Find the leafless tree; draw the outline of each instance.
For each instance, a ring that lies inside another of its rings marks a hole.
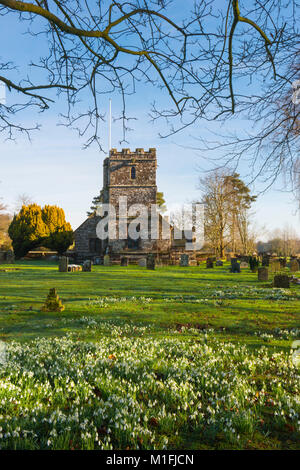
[[[11,216],[7,212],[7,207],[6,205],[2,203],[2,198],[0,198],[0,249],[7,249],[9,248],[11,243],[10,239],[8,235],[8,228],[11,221]]]
[[[240,251],[244,254],[249,254],[252,245],[250,231],[250,207],[257,197],[250,194],[250,190],[239,177],[236,173],[223,170],[216,170],[205,177],[199,178],[199,188],[202,194],[201,202],[204,206],[204,216],[205,238],[208,243],[220,257],[224,258],[225,249],[230,249],[235,252]]]
[[[292,176],[299,146],[299,104],[297,99],[299,72],[299,36],[298,0],[262,0],[238,1],[196,0],[192,3],[179,0],[131,0],[123,2],[112,0],[35,0],[31,3],[23,1],[0,0],[0,13],[3,21],[11,15],[38,39],[46,37],[48,41],[48,53],[39,60],[31,63],[32,75],[22,77],[21,81],[16,81],[15,66],[8,58],[2,58],[0,79],[12,94],[13,105],[0,104],[1,130],[8,132],[8,138],[14,138],[17,131],[29,133],[39,125],[25,127],[16,120],[18,114],[29,107],[41,111],[48,109],[55,99],[55,92],[66,99],[65,123],[77,129],[86,139],[86,145],[96,142],[103,148],[99,136],[99,123],[105,119],[100,99],[104,94],[120,93],[123,104],[121,116],[125,136],[129,118],[126,111],[127,96],[135,92],[140,81],[163,90],[169,96],[170,106],[161,108],[153,102],[152,119],[164,119],[169,125],[169,135],[185,129],[201,120],[226,122],[234,127],[236,117],[247,118],[255,127],[248,132],[221,136],[213,142],[199,144],[199,148],[222,149],[221,164],[230,163],[231,168],[246,157],[255,177],[262,175],[269,184],[283,171]]]
[[[27,206],[27,205],[31,204],[35,203],[34,202],[31,196],[25,193],[23,193],[18,195],[15,206],[15,211],[18,213],[21,209],[23,205]]]
[[[273,230],[269,235],[269,239],[267,243],[268,247],[268,251],[276,253],[280,256],[288,256],[295,255],[299,253],[300,245],[300,241],[299,236],[293,227],[289,226],[290,225],[286,225],[282,228]]]

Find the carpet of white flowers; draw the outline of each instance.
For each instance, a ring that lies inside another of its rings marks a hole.
[[[125,325],[114,327],[114,335],[105,336],[96,342],[83,342],[72,333],[60,338],[38,339],[24,344],[13,342],[7,344],[5,360],[0,366],[0,449],[164,449],[179,448],[183,445],[182,436],[192,433],[194,437],[206,440],[212,447],[221,434],[223,440],[236,448],[245,448],[249,440],[257,433],[267,437],[287,432],[294,441],[300,436],[300,388],[299,371],[291,360],[291,354],[282,352],[272,354],[265,346],[253,352],[245,346],[220,342],[212,330],[204,331],[192,330],[185,336],[175,331],[166,338],[155,338],[143,335],[148,329]]]

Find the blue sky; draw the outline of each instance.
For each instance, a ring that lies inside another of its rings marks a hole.
[[[102,163],[106,155],[93,148],[81,150],[82,144],[75,131],[56,125],[55,119],[48,119],[45,114],[42,130],[35,134],[31,143],[23,138],[13,142],[1,142],[1,153],[2,157],[0,193],[13,211],[18,194],[27,193],[39,204],[56,204],[64,208],[67,218],[75,229],[84,219],[92,199],[102,187]],[[169,206],[187,202],[198,197],[197,180],[210,166],[196,151],[184,149],[181,145],[187,144],[194,145],[194,137],[187,135],[181,138],[171,138],[164,141],[157,136],[158,128],[150,123],[145,110],[134,123],[135,129],[129,136],[129,143],[121,146],[134,149],[138,147],[156,147],[158,159],[157,182],[159,190],[163,191]],[[289,224],[300,232],[299,216],[295,212],[296,206],[289,194],[281,192],[278,185],[259,197],[254,209],[255,227],[265,227],[271,230]],[[121,148],[118,142],[121,138],[121,126],[119,122],[112,125],[112,146]],[[104,138],[108,138],[108,131],[105,125],[103,129]],[[203,167],[203,172],[199,171],[198,166]]]
[[[29,113],[25,113],[24,120],[30,122],[31,118],[42,123],[42,130],[32,135],[32,143],[21,137],[16,142],[2,141],[0,133],[1,156],[0,195],[13,211],[18,194],[27,193],[39,204],[56,204],[64,208],[67,218],[75,229],[84,220],[92,199],[100,191],[102,184],[102,162],[106,155],[99,152],[95,146],[82,151],[83,142],[74,131],[57,125],[57,112],[62,109],[59,102],[53,109],[40,116],[33,116]],[[165,139],[159,139],[158,132],[167,130],[163,123],[152,124],[148,113],[153,99],[154,88],[140,85],[136,95],[128,97],[128,114],[137,118],[129,124],[134,130],[127,135],[128,143],[118,144],[122,137],[121,121],[113,122],[112,137],[112,147],[148,148],[157,147],[158,165],[157,180],[159,190],[164,192],[168,207],[200,197],[196,187],[198,177],[211,167],[205,154],[184,147],[196,147],[195,137],[204,137],[208,134],[205,123],[199,122],[193,127],[178,135]],[[254,208],[256,229],[264,226],[268,229],[282,228],[287,224],[295,228],[300,236],[300,221],[296,211],[296,206],[290,194],[280,191],[281,180],[265,194],[260,196]],[[1,54],[2,58],[14,60],[19,64],[18,76],[22,75],[26,69],[25,65],[32,55],[39,56],[45,45],[42,40],[18,34],[15,26],[17,17],[1,17],[0,41],[2,45],[7,44]],[[112,96],[113,118],[121,113],[120,98]],[[104,123],[100,130],[101,136],[107,148],[108,134],[108,126]],[[108,95],[101,100],[101,111],[108,111]],[[156,92],[156,99],[165,102],[167,98],[162,92]],[[4,41],[13,27],[15,32],[11,41]],[[247,167],[240,167],[241,176],[247,175]],[[244,126],[244,122],[235,122],[234,126]],[[263,188],[258,185],[252,189],[256,192]],[[12,98],[7,94],[8,103]],[[198,172],[201,166],[202,173]]]

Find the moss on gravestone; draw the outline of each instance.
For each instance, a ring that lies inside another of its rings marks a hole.
[[[65,308],[63,305],[61,300],[56,292],[55,288],[50,289],[50,290],[45,303],[42,308],[42,311],[47,312],[62,312]]]

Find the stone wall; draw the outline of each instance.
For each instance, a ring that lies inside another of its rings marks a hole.
[[[85,220],[85,221],[75,232],[75,253],[80,254],[80,258],[85,259],[91,258],[94,254],[96,256],[101,254],[102,250],[96,251],[90,251],[90,239],[97,239],[96,229],[97,225],[101,218],[98,216],[94,216],[96,217],[91,217]]]
[[[104,161],[103,172],[103,186],[105,197],[105,202],[109,202],[118,208],[118,201],[120,196],[126,196],[128,200],[128,205],[137,204],[144,204],[148,206],[151,204],[156,204],[156,196],[157,192],[156,181],[156,168],[157,170],[156,149],[151,148],[148,152],[140,148],[132,152],[128,149],[122,149],[121,153],[115,149],[111,149],[109,158]],[[136,171],[133,179],[131,173],[133,166]]]

